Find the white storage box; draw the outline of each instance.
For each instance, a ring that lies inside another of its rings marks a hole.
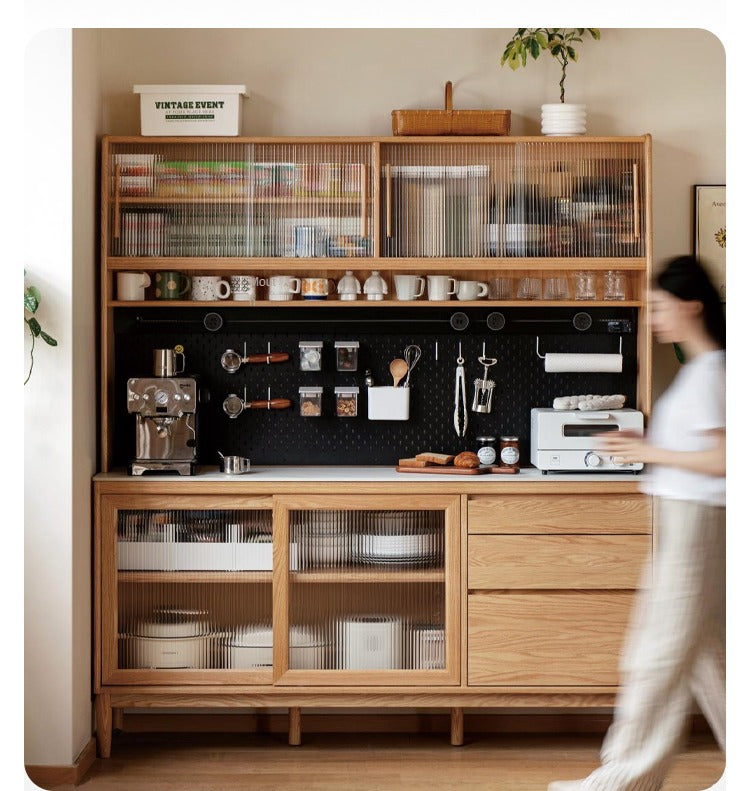
[[[273,546],[271,542],[259,542],[239,542],[234,545],[234,563],[233,568],[236,570],[245,570],[270,571],[273,567]]]
[[[399,420],[404,421],[409,419],[410,388],[389,386],[367,387],[368,405],[368,420]]]
[[[141,131],[142,136],[238,136],[241,130],[240,96],[247,96],[245,85],[133,85],[133,92],[140,95]]]

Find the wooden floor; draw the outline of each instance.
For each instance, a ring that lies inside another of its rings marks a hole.
[[[480,736],[467,733],[465,745],[451,748],[445,735],[327,734],[306,733],[301,747],[289,747],[281,736],[224,734],[187,734],[117,733],[113,741],[112,758],[97,761],[78,788],[84,791],[111,789],[118,791],[234,791],[267,791],[278,789],[301,791],[389,791],[394,788],[421,791],[545,791],[550,780],[580,778],[596,767],[601,735],[554,736],[493,734]],[[677,760],[662,791],[697,791],[709,788],[722,774],[724,759],[709,734],[694,734]],[[70,791],[74,786],[57,786]]]

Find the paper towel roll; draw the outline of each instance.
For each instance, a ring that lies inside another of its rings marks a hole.
[[[581,354],[547,353],[545,357],[545,372],[622,372],[623,358],[621,354]]]

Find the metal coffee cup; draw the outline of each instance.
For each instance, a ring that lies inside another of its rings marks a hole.
[[[246,473],[250,471],[251,467],[250,458],[234,455],[224,456],[220,454],[221,458],[221,464],[220,466],[221,472],[233,475]]]
[[[153,349],[153,366],[154,376],[159,378],[175,376],[184,372],[185,368],[185,355],[181,352],[177,352],[173,349]],[[182,365],[178,370],[177,366],[177,356],[182,357]]]

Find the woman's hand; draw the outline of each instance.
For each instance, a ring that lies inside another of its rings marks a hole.
[[[658,459],[658,450],[653,446],[641,435],[634,431],[623,430],[616,432],[609,432],[595,436],[602,451],[609,453],[617,463],[655,463]]]

